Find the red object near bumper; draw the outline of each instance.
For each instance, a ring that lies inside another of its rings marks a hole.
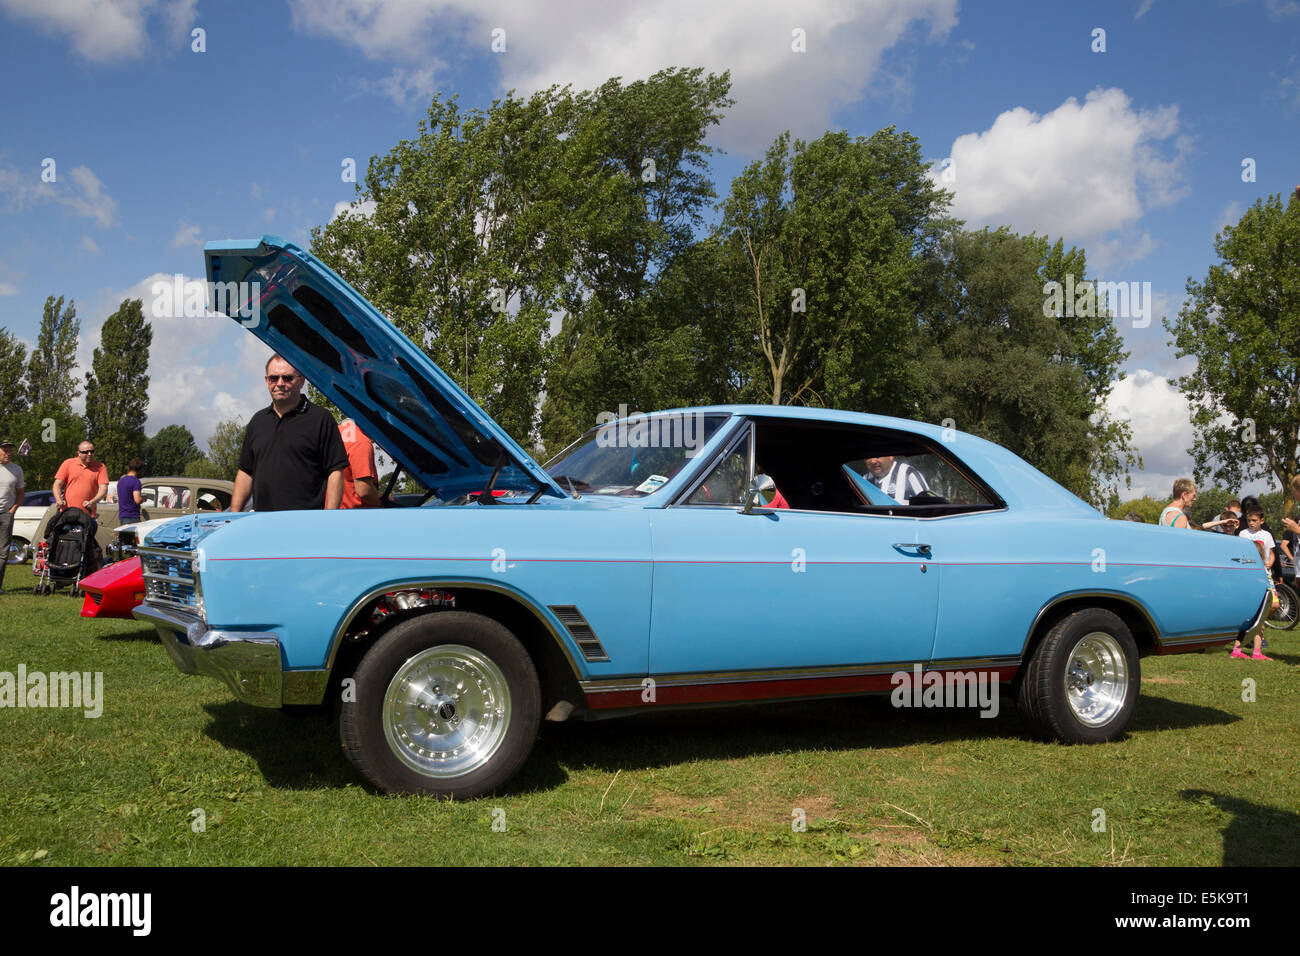
[[[82,579],[78,586],[86,595],[80,614],[83,617],[113,617],[131,619],[133,608],[143,602],[145,589],[140,558],[133,557],[108,566],[93,574]]]

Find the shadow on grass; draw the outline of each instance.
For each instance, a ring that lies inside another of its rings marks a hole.
[[[120,632],[112,632],[96,635],[99,640],[141,642],[161,644],[156,630],[153,626],[149,625],[136,630]]]
[[[1145,690],[1140,698],[1135,714],[1129,726],[1129,731],[1145,731],[1187,729],[1194,727],[1227,725],[1238,722],[1241,718],[1223,710],[1175,701],[1153,695]]]
[[[1036,727],[1022,719],[1005,693],[997,717],[983,719],[975,709],[903,709],[892,707],[887,696],[658,712],[590,723],[541,724],[540,738],[520,773],[497,792],[511,794],[552,790],[568,781],[567,767],[605,770],[658,768],[698,760],[724,759],[802,751],[881,749],[958,741],[1003,738],[1040,741]],[[365,783],[341,751],[336,720],[323,710],[300,712],[261,709],[233,702],[204,706],[214,720],[204,731],[213,741],[251,755],[270,785],[291,790]],[[1132,730],[1155,730],[1230,723],[1239,719],[1224,712],[1143,695]]]
[[[1233,816],[1223,832],[1223,866],[1265,866],[1296,867],[1300,862],[1300,815],[1214,792],[1190,789],[1181,791],[1180,795],[1185,801],[1208,802]]]
[[[342,752],[336,722],[326,710],[286,711],[253,707],[232,701],[224,703],[203,705],[213,721],[204,728],[205,735],[223,746],[244,752],[255,760],[268,784],[281,789],[317,789],[322,787],[339,788],[362,781]]]

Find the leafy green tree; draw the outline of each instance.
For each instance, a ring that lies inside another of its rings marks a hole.
[[[69,300],[65,308],[62,295],[57,300],[52,295],[47,297],[39,330],[36,348],[32,351],[27,368],[27,384],[30,407],[70,408],[72,402],[81,392],[73,372],[77,364],[75,356],[79,337],[80,323],[76,316],[75,303]]]
[[[189,470],[190,462],[202,456],[188,427],[178,424],[172,424],[162,428],[145,443],[143,454],[148,474],[155,476],[179,476],[195,474]]]
[[[205,477],[218,477],[233,481],[238,470],[238,463],[243,441],[245,424],[238,418],[219,422],[209,440],[206,459],[217,472],[213,475],[201,475]]]
[[[78,444],[87,437],[85,419],[65,406],[52,405],[7,415],[0,414],[0,437],[7,437],[20,444],[24,441],[30,442],[30,452],[24,456],[18,456],[14,459],[23,469],[26,490],[50,489],[58,466],[66,459],[75,457]]]
[[[224,473],[221,468],[216,465],[204,454],[200,452],[185,465],[183,474],[188,477],[232,480],[233,475]]]
[[[751,163],[733,182],[720,227],[748,292],[745,315],[761,356],[763,399],[776,404],[802,403],[908,414],[914,409],[918,344],[917,313],[926,276],[932,273],[950,196],[930,180],[916,138],[889,127],[866,139],[832,131],[810,143],[780,135],[760,162]]]
[[[25,345],[9,332],[7,328],[0,327],[0,416],[7,416],[24,412],[28,406],[28,396],[23,382],[27,356]]]
[[[1175,321],[1164,320],[1165,327],[1173,336],[1177,357],[1195,356],[1196,369],[1173,381],[1189,401],[1195,437],[1192,452],[1198,481],[1208,475],[1217,483],[1238,489],[1253,479],[1269,477],[1285,488],[1291,477],[1300,472],[1297,443],[1300,426],[1300,304],[1300,195],[1294,195],[1284,208],[1280,194],[1256,201],[1234,226],[1226,226],[1213,245],[1219,260],[1200,283],[1189,277],[1186,288],[1189,297]]]
[[[1100,506],[1116,503],[1119,479],[1134,465],[1140,466],[1127,424],[1110,420],[1103,408],[1126,354],[1105,301],[1081,310],[1092,314],[1070,316],[1045,304],[1044,288],[1071,275],[1075,286],[1088,283],[1084,251],[1035,236],[1021,236],[1004,227],[995,230],[957,231],[951,237],[943,279],[926,308],[920,334],[926,346],[920,363],[927,386],[918,404],[921,417],[985,437],[1007,447],[1086,500]]]
[[[93,351],[92,371],[86,374],[86,416],[88,429],[96,444],[98,456],[107,465],[111,477],[125,473],[128,462],[144,451],[144,427],[148,410],[149,354],[152,341],[152,326],[145,321],[141,299],[122,300],[117,311],[106,319],[101,329],[101,345]]]
[[[1113,501],[1107,511],[1107,516],[1112,519],[1123,520],[1129,512],[1138,514],[1147,523],[1158,524],[1160,514],[1167,503],[1150,497]]]
[[[486,110],[461,111],[455,100],[433,102],[415,140],[404,140],[383,157],[373,157],[357,198],[376,204],[372,216],[345,215],[312,232],[312,251],[351,282],[513,435],[526,437],[535,428],[536,402],[544,377],[544,342],[552,313],[560,309],[573,255],[572,209],[579,203],[580,178],[571,167],[577,104],[569,90],[552,88],[522,100],[509,96]]]

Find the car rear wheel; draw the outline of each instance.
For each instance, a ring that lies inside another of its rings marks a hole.
[[[1140,686],[1140,664],[1135,641],[1126,624],[1113,612],[1095,607],[1073,612],[1056,623],[1034,651],[1019,682],[1017,703],[1021,713],[1050,735],[1068,743],[1097,743],[1115,739],[1123,733],[1135,708]]]
[[[367,780],[385,792],[428,793],[461,799],[487,794],[516,774],[532,750],[540,720],[541,700],[536,668],[523,647],[504,625],[480,615],[456,611],[439,611],[397,624],[366,652],[354,674],[355,686],[343,694],[340,716],[340,733],[345,753]]]
[[[1278,598],[1277,605],[1267,617],[1264,623],[1269,627],[1277,629],[1288,630],[1294,629],[1300,621],[1300,597],[1292,587],[1284,583],[1278,582],[1275,586]]]

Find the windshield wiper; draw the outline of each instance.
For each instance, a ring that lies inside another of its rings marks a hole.
[[[590,490],[590,484],[580,479],[574,479],[566,475],[553,476],[553,480],[558,484],[561,483],[567,484],[570,494],[576,495],[578,488],[588,491]]]

